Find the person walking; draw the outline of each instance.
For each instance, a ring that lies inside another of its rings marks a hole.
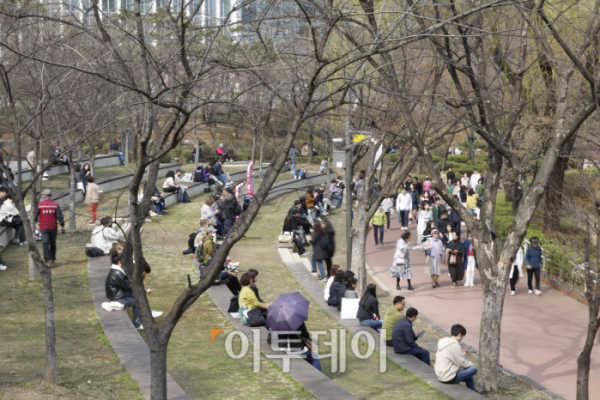
[[[439,278],[442,266],[442,261],[444,246],[440,237],[440,232],[436,229],[431,230],[431,238],[428,239],[428,243],[431,249],[425,250],[426,256],[426,264],[427,268],[425,273],[429,275],[432,281],[432,288],[439,287]]]
[[[414,184],[411,184],[410,188],[408,192],[411,196],[412,204],[412,208],[410,214],[409,223],[412,223],[413,219],[417,223],[417,218],[420,202],[419,203],[420,198],[420,194]]]
[[[44,259],[47,266],[51,267],[54,263],[56,259],[56,250],[57,226],[60,225],[61,227],[62,234],[65,234],[64,221],[63,214],[58,204],[57,204],[51,200],[52,192],[50,189],[45,189],[42,193],[42,200],[38,205],[35,221],[38,221],[42,239]]]
[[[382,321],[379,314],[379,310],[378,301],[376,295],[376,284],[368,284],[364,294],[360,300],[357,315],[358,320],[362,326],[368,326],[380,332],[382,325]]]
[[[443,338],[438,341],[438,347],[436,355],[436,361],[434,366],[434,370],[438,378],[442,383],[451,384],[457,384],[461,382],[465,382],[468,388],[475,391],[475,384],[473,376],[477,373],[477,369],[472,362],[466,360],[464,356],[468,353],[466,349],[461,349],[460,343],[466,335],[466,330],[461,324],[454,324],[451,329],[451,338]]]
[[[477,202],[479,201],[479,196],[477,192],[472,188],[470,188],[468,192],[467,198],[466,201],[466,207],[469,212],[472,216],[475,216],[475,210],[477,206]]]
[[[461,234],[461,224],[462,220],[459,214],[453,209],[451,209],[450,212],[450,220],[453,227],[454,232],[457,232],[460,237]]]
[[[401,229],[406,230],[408,229],[409,218],[409,214],[412,209],[412,196],[410,195],[405,187],[403,187],[401,192],[398,196],[396,200],[396,204],[397,218],[401,225]]]
[[[448,182],[448,183],[455,182],[456,180],[456,176],[451,167],[449,167],[446,175]]]
[[[471,176],[470,175],[469,185],[470,183],[470,188],[476,190],[476,186],[478,185],[479,181],[480,178],[481,180],[481,176],[476,168],[474,170]]]
[[[321,281],[326,282],[327,278],[323,266],[323,262],[328,256],[329,240],[320,222],[316,220],[313,227],[314,230],[311,236],[310,242],[313,246],[313,254],[311,258],[311,262],[312,268],[311,272],[316,274],[317,270],[317,264],[318,264],[321,277]]]
[[[391,214],[394,209],[394,201],[393,196],[388,196],[383,199],[381,206],[383,209],[386,215],[387,227],[387,231],[390,231],[390,225],[391,219],[390,221]]]
[[[424,194],[425,192],[431,194],[429,195],[433,194],[432,186],[433,184],[431,180],[430,180],[428,176],[426,176],[424,181],[422,185],[423,190]]]
[[[323,228],[327,236],[328,242],[328,247],[327,249],[328,253],[328,257],[325,259],[327,275],[327,278],[330,278],[332,275],[331,271],[332,267],[332,259],[335,253],[335,231],[331,222],[326,220]]]
[[[528,280],[528,293],[530,294],[534,293],[539,296],[543,293],[539,290],[540,286],[540,273],[542,258],[542,250],[539,244],[539,239],[536,237],[532,237],[531,242],[531,246],[527,250],[525,258],[525,262],[527,270]],[[536,287],[534,291],[532,285],[532,279],[535,274]]]
[[[100,195],[101,191],[100,187],[96,184],[93,176],[89,176],[86,178],[88,183],[86,190],[85,197],[85,203],[88,207],[88,211],[92,217],[92,221],[88,225],[96,225],[96,221],[98,217],[97,213],[97,209],[100,201],[101,200]]]
[[[384,226],[387,222],[385,210],[384,212],[382,205],[381,205],[372,217],[370,223],[371,228],[373,228],[375,243],[377,246],[380,242],[382,246],[383,244],[384,230]],[[379,240],[378,237],[378,231],[379,233]]]
[[[516,284],[521,276],[523,277],[522,265],[524,260],[523,251],[520,245],[517,253],[510,272],[509,277],[511,296],[516,295]]]
[[[460,240],[460,236],[458,232],[454,231],[452,234],[452,240],[449,241],[447,247],[449,250],[449,258],[448,260],[449,270],[452,282],[452,289],[456,288],[457,282],[462,280],[464,277],[464,255],[465,251],[463,243]]]
[[[417,243],[421,243],[423,241],[424,233],[426,229],[429,222],[433,219],[431,210],[428,202],[421,202],[421,209],[419,210],[417,222],[417,234],[418,236]]]
[[[440,218],[441,214],[445,212],[447,213],[447,209],[445,205],[442,204],[442,200],[441,198],[436,196],[434,205],[431,208],[433,221],[437,226],[437,223]]]
[[[300,176],[299,176],[298,172],[301,172],[296,170],[296,167],[297,157],[301,155],[295,147],[293,143],[292,143],[290,148],[289,155],[291,163],[291,172],[293,173],[294,179],[299,179]]]
[[[478,194],[480,199],[482,200],[484,195],[485,189],[485,185],[482,177],[478,180],[478,184],[476,186],[476,191]]]
[[[396,277],[397,290],[401,290],[400,283],[400,279],[406,279],[408,282],[408,290],[414,290],[411,284],[412,274],[410,265],[409,254],[409,250],[424,250],[430,247],[428,244],[423,245],[411,246],[410,241],[411,233],[409,231],[402,233],[401,239],[398,240],[396,244],[396,248],[392,265],[390,272],[390,277]]]
[[[464,241],[463,245],[465,249],[464,269],[466,272],[465,287],[470,287],[474,286],[475,269],[478,268],[476,253],[473,242],[473,237],[471,232],[467,232],[467,240]]]

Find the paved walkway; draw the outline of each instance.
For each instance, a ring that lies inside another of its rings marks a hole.
[[[387,358],[425,383],[433,387],[452,399],[461,400],[481,400],[485,397],[469,389],[463,384],[455,385],[444,384],[439,381],[432,367],[409,355],[395,354],[391,348],[381,346],[381,336],[375,331],[361,325],[357,319],[341,319],[340,313],[336,307],[330,307],[324,299],[324,287],[310,273],[308,258],[300,258],[297,253],[291,253],[289,249],[280,248],[279,252],[284,262],[296,280],[319,305],[335,320],[355,335],[366,330],[375,338],[375,350],[379,353],[384,352]],[[362,335],[361,340],[367,344]]]
[[[150,352],[146,343],[135,328],[126,311],[115,311],[107,312],[101,308],[101,304],[106,301],[105,280],[111,266],[110,257],[90,258],[88,262],[88,276],[90,290],[97,315],[104,331],[120,361],[145,398],[151,400]],[[184,391],[167,372],[167,400],[191,400]]]
[[[513,297],[507,287],[502,325],[501,350],[501,365],[518,375],[524,375],[558,395],[568,399],[576,399],[576,384],[577,358],[585,342],[589,308],[544,284],[541,285],[542,296],[527,295],[527,275],[517,282],[517,295]],[[374,274],[388,289],[403,295],[411,306],[416,308],[432,322],[448,333],[453,323],[460,323],[465,326],[468,332],[464,342],[478,349],[482,306],[482,287],[478,272],[475,278],[475,287],[466,288],[460,283],[456,289],[452,289],[447,267],[442,270],[440,288],[433,289],[429,276],[425,274],[425,257],[423,251],[413,251],[410,255],[414,291],[408,291],[406,280],[401,282],[401,291],[397,292],[395,279],[388,276],[397,242],[401,235],[400,225],[393,216],[391,231],[385,232],[384,245],[375,246],[372,234],[367,237],[366,259]],[[590,373],[590,398],[600,399],[600,354],[597,350],[592,356],[592,365]],[[416,224],[411,224],[411,242],[416,243]],[[461,233],[467,234],[464,225]]]

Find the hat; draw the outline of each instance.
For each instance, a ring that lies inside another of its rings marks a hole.
[[[327,184],[323,183],[319,186],[324,187],[326,187],[326,185]]]
[[[209,225],[206,229],[206,233],[210,233],[218,231],[214,228],[215,227],[210,226]]]
[[[531,241],[532,244],[539,244],[539,239],[537,238],[532,238]]]
[[[52,194],[52,193],[51,189],[45,189],[42,193],[43,196],[51,196]]]
[[[439,232],[439,230],[438,229],[434,229],[430,232],[431,234],[432,235],[437,232],[438,234]]]
[[[223,147],[223,143],[220,143],[219,146],[222,147]]]

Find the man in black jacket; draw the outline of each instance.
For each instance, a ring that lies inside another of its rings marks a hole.
[[[222,213],[224,220],[224,234],[227,235],[236,221],[236,217],[242,214],[242,208],[233,194],[233,187],[228,187],[226,190],[229,195],[226,197],[221,206]]]
[[[448,183],[454,182],[456,181],[456,177],[454,172],[453,171],[451,167],[449,168],[448,169],[448,173],[445,175],[447,175]]]
[[[413,322],[417,319],[418,312],[416,309],[411,307],[407,311],[405,317],[397,321],[394,325],[392,336],[392,341],[395,354],[396,353],[413,355],[430,366],[430,356],[428,351],[419,347],[416,343],[417,340],[422,331],[415,334],[412,327]]]
[[[144,329],[140,319],[138,309],[132,292],[130,283],[124,271],[121,266],[121,254],[117,253],[113,253],[111,256],[112,265],[105,282],[105,286],[106,296],[109,300],[123,304],[124,307],[129,307],[133,308],[133,323],[136,329]]]

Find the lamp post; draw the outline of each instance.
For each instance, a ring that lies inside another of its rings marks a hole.
[[[476,139],[473,133],[471,133],[468,137],[468,138],[470,145],[470,149],[472,160],[472,165],[474,165],[475,150],[474,143],[474,142]]]

